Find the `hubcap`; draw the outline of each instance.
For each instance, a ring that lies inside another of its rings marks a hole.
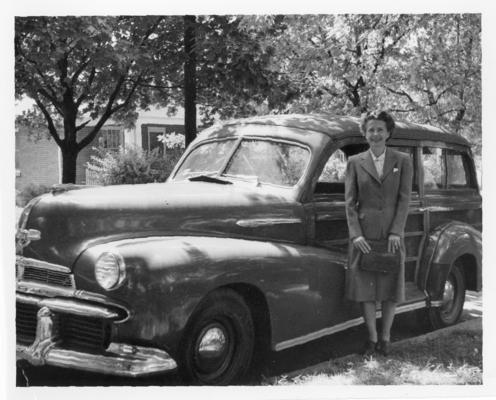
[[[449,313],[453,308],[455,297],[455,287],[453,283],[449,278],[445,283],[442,302],[442,309],[443,313]]]
[[[198,337],[196,349],[196,363],[199,371],[205,374],[209,374],[221,370],[223,366],[229,359],[231,351],[231,345],[228,334],[224,326],[218,323],[214,323],[208,325],[203,329]]]

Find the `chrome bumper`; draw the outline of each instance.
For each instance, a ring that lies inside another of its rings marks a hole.
[[[81,303],[68,299],[42,299],[18,293],[17,302],[36,304],[41,307],[37,313],[36,337],[33,343],[29,346],[16,344],[16,356],[18,360],[25,360],[36,366],[49,365],[129,377],[135,377],[168,371],[177,368],[175,361],[163,350],[119,343],[111,343],[103,354],[94,354],[61,348],[53,321],[53,311],[64,311],[82,315],[97,315],[101,317],[112,318],[118,315],[103,306],[88,305],[83,307]]]
[[[86,353],[65,349],[57,348],[56,343],[47,340],[42,343],[35,343],[29,347],[25,346],[17,345],[16,350],[17,359],[27,360],[31,365],[49,365],[101,373],[130,377],[135,377],[168,371],[176,368],[176,363],[166,352],[156,349],[117,343],[111,343],[104,355]]]

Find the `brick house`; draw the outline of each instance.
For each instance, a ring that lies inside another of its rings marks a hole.
[[[102,146],[110,149],[117,150],[122,147],[128,147],[135,146],[147,150],[152,150],[157,147],[162,148],[164,144],[157,139],[160,135],[173,132],[184,134],[184,117],[180,111],[175,117],[168,117],[163,109],[153,109],[149,111],[140,111],[134,128],[125,130],[124,126],[113,121],[107,123],[99,132],[91,144],[83,149],[78,155],[76,171],[76,184],[87,184],[86,164],[94,152],[93,147]],[[29,184],[50,186],[61,182],[62,155],[56,143],[49,135],[44,133],[32,134],[24,127],[17,127],[16,132],[16,155],[15,159],[16,167],[16,190],[21,190]],[[86,127],[78,133],[82,137],[90,131],[90,127]]]
[[[26,127],[20,127],[16,129],[15,138],[15,169],[16,175],[15,186],[16,190],[20,190],[31,184],[50,186],[60,182],[61,178],[61,157],[58,146],[53,139],[49,138],[47,134],[31,134]]]

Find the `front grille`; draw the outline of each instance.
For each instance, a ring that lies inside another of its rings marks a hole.
[[[64,348],[73,348],[87,350],[103,350],[107,348],[110,342],[110,327],[107,321],[100,319],[74,315],[72,314],[60,314],[60,335]]]
[[[66,287],[72,287],[73,285],[71,277],[68,273],[41,268],[30,266],[25,266],[23,276],[20,278],[25,281],[31,281],[49,284]]]
[[[32,343],[35,339],[36,334],[37,316],[38,307],[34,305],[23,303],[18,302],[16,305],[16,330],[17,342],[21,344],[28,345]]]
[[[110,343],[110,323],[103,319],[99,318],[79,316],[71,314],[61,313],[55,313],[53,320],[54,324],[53,329],[57,332],[61,347],[65,348],[96,352],[104,351]],[[29,345],[33,343],[36,336],[37,314],[39,309],[37,306],[19,302],[16,303],[16,327],[17,343],[25,345]]]

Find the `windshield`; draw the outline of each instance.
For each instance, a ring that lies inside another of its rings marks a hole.
[[[223,172],[221,176],[277,185],[282,186],[294,186],[302,176],[310,158],[310,153],[308,149],[299,145],[275,140],[253,139],[243,139]],[[174,180],[189,179],[187,178],[217,174],[227,158],[231,153],[234,140],[226,141],[212,142],[198,147],[191,152],[183,163],[175,176]]]
[[[243,140],[230,161],[223,175],[231,177],[248,178],[255,179],[259,182],[285,186],[293,186],[298,182],[302,175],[308,162],[310,153],[306,148],[296,145],[283,142],[279,142],[266,140]]]
[[[230,140],[218,141],[203,144],[194,149],[188,156],[179,169],[174,178],[176,180],[181,180],[200,175],[209,175],[218,173],[223,164],[226,162],[226,159],[231,152],[235,142],[234,138]]]

